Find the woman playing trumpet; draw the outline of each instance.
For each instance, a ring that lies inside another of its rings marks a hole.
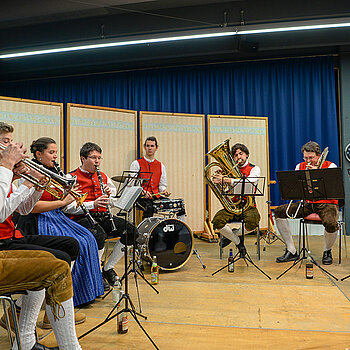
[[[67,217],[62,213],[61,209],[76,200],[70,195],[61,200],[58,200],[45,190],[40,200],[36,204],[30,215],[19,219],[18,226],[22,228],[24,232],[41,235],[43,233],[54,236],[68,236],[73,237],[78,240],[80,248],[80,257],[77,263],[74,267],[73,279],[74,297],[74,305],[76,306],[92,302],[97,297],[103,294],[103,284],[99,266],[98,251],[96,241],[90,231]],[[56,163],[57,157],[57,145],[54,139],[43,137],[33,142],[30,149],[34,157],[33,161],[58,174],[59,170]]]

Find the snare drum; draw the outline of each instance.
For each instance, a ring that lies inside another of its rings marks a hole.
[[[157,217],[145,218],[138,226],[138,228],[140,235],[137,243],[142,244],[141,251],[145,251],[146,256],[151,259],[156,256],[159,267],[164,270],[175,270],[183,266],[188,261],[192,254],[194,241],[192,233],[189,227],[183,222],[177,219],[165,219]]]
[[[180,198],[178,199],[160,198],[162,199],[154,200],[153,203],[153,207],[155,212],[177,212],[181,210],[184,210],[184,200]]]

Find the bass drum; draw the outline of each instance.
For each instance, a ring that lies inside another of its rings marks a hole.
[[[166,219],[154,217],[144,219],[138,226],[138,228],[140,235],[138,241],[138,243],[142,246],[141,251],[146,251],[145,256],[151,259],[156,255],[158,267],[165,270],[175,270],[183,266],[188,261],[192,254],[194,241],[192,233],[189,227],[183,222],[177,219]]]

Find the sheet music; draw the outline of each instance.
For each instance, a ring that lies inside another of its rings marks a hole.
[[[255,183],[245,182],[244,187],[244,195],[252,195],[256,193],[256,185],[253,184]],[[242,192],[242,182],[238,182],[234,184],[234,186],[230,192],[231,194],[235,194],[240,195]]]
[[[123,210],[128,211],[129,211],[134,203],[142,192],[142,187],[140,186],[126,186],[123,190],[120,197],[116,203],[115,204],[116,207]]]

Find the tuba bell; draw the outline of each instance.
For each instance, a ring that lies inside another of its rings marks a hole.
[[[209,164],[205,167],[205,179],[209,186],[225,209],[230,213],[238,215],[240,214],[253,204],[253,199],[249,196],[245,197],[245,201],[241,198],[237,198],[237,196],[229,195],[230,186],[226,184],[215,184],[212,180],[210,174],[210,169],[215,166],[221,168],[222,175],[226,177],[239,179],[243,177],[238,165],[234,160],[231,154],[229,144],[230,139],[226,139],[208,152],[207,154],[214,158],[216,161]],[[224,195],[225,191],[228,195]]]

